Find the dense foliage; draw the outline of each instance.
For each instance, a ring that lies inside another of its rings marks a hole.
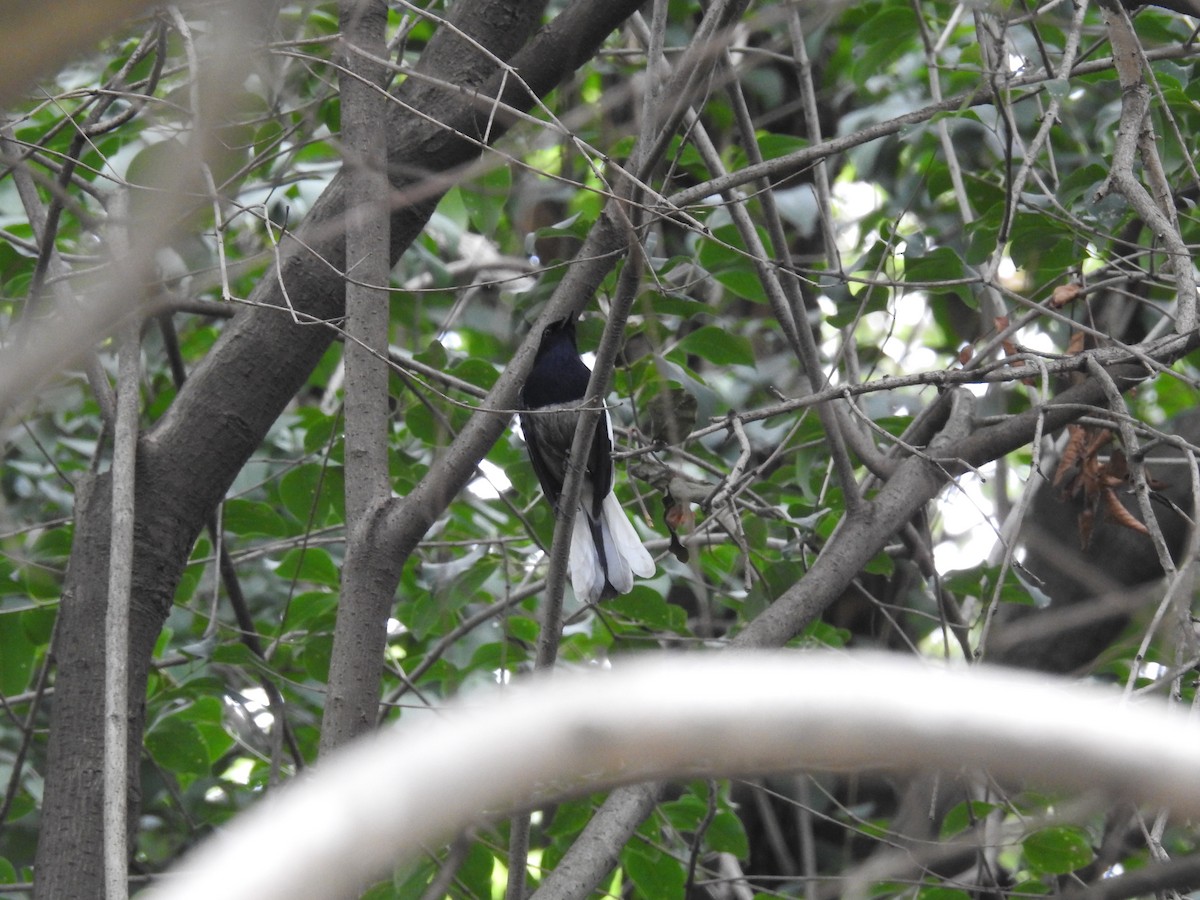
[[[972,429],[1001,425],[1089,376],[1085,355],[1137,345],[1154,370],[1124,402],[1134,419],[1156,426],[1196,404],[1195,304],[1176,300],[1200,237],[1195,20],[1150,6],[1132,16],[1139,58],[1119,73],[1111,49],[1129,22],[1123,10],[1076,2],[965,4],[930,0],[738,5],[661,0],[627,21],[558,86],[486,141],[477,162],[395,188],[392,203],[437,206],[390,271],[388,484],[403,499],[434,475],[540,314],[619,196],[639,252],[623,236],[593,298],[574,297],[582,349],[600,348],[609,322],[626,318],[611,382],[620,456],[619,495],[656,555],[658,575],[592,611],[566,604],[557,666],[602,666],[650,649],[718,651],[741,634],[798,649],[882,647],[901,653],[986,662],[993,625],[1040,593],[1021,580],[1015,544],[1025,490],[1052,473],[1029,433],[946,453],[944,473],[960,482],[929,505],[920,496],[816,610],[777,640],[762,618],[838,549],[835,529],[875,500],[902,460],[941,429],[954,384],[975,395]],[[142,320],[139,389],[146,454],[186,417],[215,435],[189,447],[196,458],[226,454],[220,395],[181,407],[192,374],[279,272],[286,246],[343,166],[337,7],[284,2],[269,16],[240,16],[216,1],[145,16],[16,96],[0,124],[0,317],[6,354],[60,333],[64,344],[24,381],[3,368],[4,431],[0,544],[0,883],[20,897],[33,879],[38,834],[56,826],[41,802],[54,765],[97,768],[99,761],[47,756],[47,733],[75,723],[51,718],[61,674],[77,660],[55,627],[80,544],[79,491],[110,466],[117,337],[63,326],[91,309],[100,328],[135,310]],[[278,328],[329,329],[332,341],[206,515],[148,661],[133,871],[137,885],[317,757],[347,550],[343,319],[277,308]],[[1078,806],[972,775],[939,782],[816,774],[671,784],[597,890],[623,896],[837,896],[844,876],[895,847],[869,888],[871,896],[941,898],[1046,894],[1197,852],[1197,832],[1127,807]],[[379,720],[417,719],[454,696],[518,677],[537,659],[554,518],[512,428],[474,460],[466,488],[445,497],[400,572],[387,625]],[[1066,668],[1192,703],[1186,597],[1154,619],[1155,600],[1098,655]],[[399,870],[369,897],[503,896],[510,861],[509,822],[490,822]],[[411,80],[455,4],[391,4],[387,27],[391,96]],[[529,884],[568,854],[604,797],[571,799],[532,816]],[[1130,106],[1129,71],[1144,76],[1150,126],[1140,143],[1119,128]],[[1113,412],[1102,391],[1071,416]],[[727,5],[738,21],[712,31],[701,25]],[[139,518],[139,547],[161,538]],[[672,72],[693,68],[681,94]]]

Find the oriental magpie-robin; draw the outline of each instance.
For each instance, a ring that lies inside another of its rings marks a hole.
[[[613,430],[607,409],[600,415],[588,454],[578,512],[574,521],[569,558],[569,569],[574,594],[585,605],[632,590],[634,576],[647,577],[654,575],[656,567],[613,492],[614,475],[612,462]],[[579,417],[579,406],[585,395],[591,373],[577,351],[574,318],[568,318],[546,326],[531,371],[520,393],[524,410],[520,420],[530,459],[546,498],[557,508],[562,494],[570,450]]]

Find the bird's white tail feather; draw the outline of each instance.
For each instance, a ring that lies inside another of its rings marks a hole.
[[[573,591],[580,602],[587,604],[595,602],[602,595],[606,579],[618,593],[627,593],[632,589],[635,577],[652,577],[656,571],[654,562],[614,494],[610,491],[602,504],[600,530],[608,573],[602,565],[591,533],[587,511],[581,507],[575,518],[570,549],[569,568]]]
[[[584,604],[590,604],[596,601],[603,592],[605,576],[590,530],[587,514],[580,508],[574,519],[569,557],[569,572],[574,593],[577,599]]]
[[[628,581],[629,587],[623,588],[622,593],[632,588],[632,576],[651,577],[656,573],[656,566],[615,495],[610,491],[603,502],[602,509],[602,529],[605,535],[606,545],[606,555],[610,562],[610,580],[615,587],[619,587],[613,577],[613,563],[618,560],[629,573]],[[611,544],[616,552],[610,555],[607,547]]]

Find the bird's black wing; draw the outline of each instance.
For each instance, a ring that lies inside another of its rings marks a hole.
[[[604,409],[597,421],[589,454],[588,466],[593,488],[593,495],[591,499],[592,518],[598,520],[601,514],[601,509],[604,499],[611,490],[613,484],[612,447],[613,441],[611,420],[608,410]]]
[[[563,486],[562,468],[549,465],[545,455],[546,451],[538,436],[538,426],[534,421],[536,415],[521,415],[522,428],[530,461],[544,494],[556,509]]]

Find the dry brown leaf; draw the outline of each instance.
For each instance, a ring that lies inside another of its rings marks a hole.
[[[1127,482],[1129,478],[1129,468],[1124,452],[1120,448],[1116,448],[1111,453],[1109,462],[1106,467],[1105,475],[1106,479],[1115,479],[1114,484],[1119,484]]]
[[[1095,456],[1101,448],[1111,441],[1113,434],[1111,430],[1107,428],[1088,428],[1092,435],[1091,440],[1086,444],[1083,455],[1087,457]]]
[[[1087,439],[1087,429],[1083,426],[1071,423],[1068,427],[1068,441],[1060,458],[1051,483],[1056,487],[1060,486],[1068,471],[1075,467],[1081,458],[1083,449]]]
[[[1081,511],[1078,517],[1078,530],[1081,549],[1086,550],[1090,543],[1095,517],[1093,509],[1089,507]]]
[[[1114,438],[1111,429],[1091,426],[1069,425],[1068,440],[1055,474],[1053,484],[1061,489],[1064,497],[1083,496],[1084,508],[1078,516],[1078,531],[1082,548],[1086,549],[1090,543],[1096,525],[1106,517],[1110,518],[1118,525],[1142,534],[1149,534],[1146,525],[1133,513],[1123,505],[1116,491],[1129,483],[1129,462],[1122,448],[1114,448],[1106,462],[1101,462],[1099,452]],[[1164,486],[1155,481],[1153,489],[1157,490]]]
[[[1010,319],[1006,316],[998,316],[993,319],[994,329],[997,334],[1003,333],[1010,326]],[[1001,341],[1002,348],[1006,356],[1013,356],[1017,355],[1018,351],[1014,342],[1007,338]]]
[[[1083,291],[1080,285],[1072,283],[1058,286],[1053,290],[1049,305],[1052,309],[1059,309],[1078,298]]]
[[[1086,334],[1080,330],[1072,333],[1067,349],[1067,355],[1077,355],[1083,352],[1086,348]]]
[[[667,508],[664,514],[664,520],[672,531],[689,531],[695,526],[695,516],[689,507],[682,504],[677,504]]]
[[[1103,500],[1107,514],[1118,524],[1129,529],[1142,534],[1149,534],[1146,525],[1133,515],[1120,501],[1115,491],[1108,489],[1103,492]]]
[[[1104,468],[1095,454],[1084,456],[1079,475],[1074,485],[1075,494],[1082,488],[1085,497],[1088,501],[1092,501],[1100,491],[1104,489],[1102,482]]]

